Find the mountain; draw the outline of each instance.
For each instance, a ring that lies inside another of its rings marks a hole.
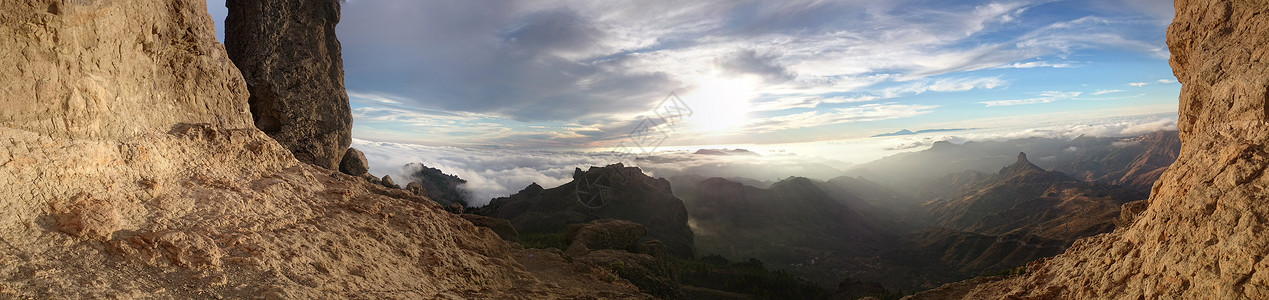
[[[425,196],[437,202],[443,206],[457,205],[463,207],[468,206],[467,198],[467,194],[458,188],[468,182],[454,175],[446,174],[440,170],[417,163],[412,163],[405,166],[406,170],[411,170],[406,189],[411,191],[417,195]]]
[[[546,189],[534,184],[510,196],[493,199],[488,205],[473,210],[477,214],[509,220],[521,236],[562,234],[568,224],[581,224],[600,219],[609,218],[632,221],[646,226],[649,230],[648,237],[664,242],[671,253],[683,257],[694,257],[693,231],[688,225],[688,214],[682,201],[673,194],[668,180],[648,177],[638,167],[626,167],[619,163],[603,167],[592,167],[585,171],[576,169],[572,180],[562,186]]]
[[[884,133],[871,136],[874,137],[886,137],[897,136],[914,135],[922,133],[941,132],[947,132],[958,131],[971,130],[975,128],[948,128],[946,129],[931,129],[919,130],[914,132],[906,129],[890,133]]]
[[[1031,163],[1024,153],[1019,153],[1015,163],[1003,168],[994,176],[970,185],[952,197],[935,199],[923,205],[927,218],[934,221],[935,226],[991,235],[1000,235],[1017,231],[1040,235],[1050,239],[1072,241],[1076,238],[1108,231],[1114,228],[1113,220],[1117,217],[1122,204],[1136,200],[1144,199],[1146,195],[1135,191],[1102,184],[1084,182],[1055,171],[1046,171]]]
[[[835,286],[845,273],[868,268],[865,264],[851,258],[873,256],[892,245],[896,236],[891,224],[871,212],[874,209],[856,210],[869,205],[852,194],[826,190],[826,183],[799,177],[793,177],[775,183],[766,189],[746,185],[721,178],[674,177],[675,185],[685,187],[677,190],[688,209],[696,236],[697,251],[703,255],[720,255],[730,260],[757,259],[775,267],[809,279],[827,287]]]
[[[1095,137],[1081,136],[1071,140],[1048,138],[1029,138],[1004,141],[986,141],[957,144],[943,141],[934,143],[929,149],[893,155],[846,170],[846,175],[865,178],[893,186],[897,190],[920,191],[928,188],[933,181],[939,180],[948,174],[972,171],[987,173],[1012,163],[1016,154],[1022,152],[1032,154],[1034,164],[1041,168],[1064,172],[1082,180],[1121,185],[1147,193],[1152,183],[1167,165],[1174,161],[1179,150],[1179,140],[1175,132],[1164,131],[1131,137]]]
[[[1266,263],[1264,253],[1269,253],[1269,233],[1264,230],[1269,207],[1262,205],[1269,179],[1264,171],[1269,164],[1269,136],[1263,123],[1269,119],[1265,105],[1269,95],[1269,59],[1263,59],[1269,40],[1269,1],[1178,0],[1175,4],[1176,16],[1166,32],[1174,75],[1183,86],[1180,96],[1179,123],[1182,146],[1177,160],[1163,174],[1152,191],[1146,208],[1128,225],[1111,233],[1082,239],[1064,253],[1044,261],[1028,265],[1025,274],[954,283],[913,297],[919,299],[994,299],[1009,298],[1132,299],[1155,298],[1195,299],[1260,299],[1269,295],[1269,276],[1260,271]]]

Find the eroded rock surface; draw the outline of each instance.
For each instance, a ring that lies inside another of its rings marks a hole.
[[[601,295],[605,298],[647,298],[627,282],[526,251],[420,197],[298,161],[286,148],[253,126],[247,108],[246,85],[214,36],[205,1],[34,1],[0,0],[0,83],[0,203],[0,298],[69,299],[134,298],[184,299],[205,298],[261,298],[320,299],[345,298],[496,298],[552,299]]]
[[[1107,234],[1080,240],[1065,253],[1046,261],[1031,264],[1026,275],[978,285],[962,295],[974,299],[1022,298],[1119,299],[1260,299],[1269,298],[1269,231],[1264,230],[1269,206],[1263,205],[1269,180],[1264,171],[1269,164],[1269,126],[1265,125],[1269,118],[1269,1],[1176,0],[1176,18],[1167,31],[1173,71],[1181,84],[1179,125],[1183,147],[1176,163],[1168,168],[1154,188],[1147,206],[1129,226]]]
[[[340,44],[335,35],[335,29],[340,17],[340,0],[230,0],[225,2],[229,12],[225,22],[225,40],[229,55],[241,71],[250,92],[250,108],[256,126],[288,148],[298,160],[336,170],[351,142],[352,116],[344,84]]]

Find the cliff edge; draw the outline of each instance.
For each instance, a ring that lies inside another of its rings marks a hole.
[[[1269,231],[1265,231],[1269,207],[1261,204],[1268,196],[1269,177],[1264,172],[1269,163],[1269,125],[1265,125],[1269,115],[1269,0],[1176,0],[1177,14],[1167,33],[1174,74],[1183,85],[1180,95],[1179,124],[1183,148],[1176,162],[1156,182],[1147,208],[1130,225],[1115,232],[1079,240],[1065,254],[1028,265],[1026,275],[950,284],[942,288],[917,295],[912,298],[939,298],[996,299],[1004,298],[1147,299],[1269,298]]]
[[[609,298],[647,298],[629,284],[572,264],[555,253],[523,249],[442,209],[432,201],[298,161],[287,149],[253,126],[245,82],[214,36],[205,1],[86,1],[0,0],[0,161],[0,298],[272,298],[317,299],[340,298],[574,298],[593,295]]]

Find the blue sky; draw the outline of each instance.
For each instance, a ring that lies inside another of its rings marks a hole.
[[[691,1],[468,1],[348,0],[337,33],[342,43],[347,87],[354,111],[354,138],[431,145],[538,149],[629,147],[631,131],[647,128],[665,138],[657,144],[665,147],[703,145],[774,145],[858,139],[903,129],[971,128],[1001,129],[1150,114],[1175,116],[1179,86],[1168,67],[1164,32],[1173,14],[1171,0],[1039,1]],[[692,112],[668,123],[658,120],[656,111],[671,92]],[[222,1],[209,0],[210,11],[220,27],[226,13]],[[637,127],[645,120],[653,120],[652,127]]]

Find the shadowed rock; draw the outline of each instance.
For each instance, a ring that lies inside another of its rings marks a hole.
[[[351,142],[352,116],[344,84],[340,44],[335,35],[335,29],[340,17],[340,0],[230,0],[226,2],[229,12],[225,22],[225,44],[229,56],[241,71],[250,92],[250,109],[256,126],[286,147],[301,161],[336,170]]]

